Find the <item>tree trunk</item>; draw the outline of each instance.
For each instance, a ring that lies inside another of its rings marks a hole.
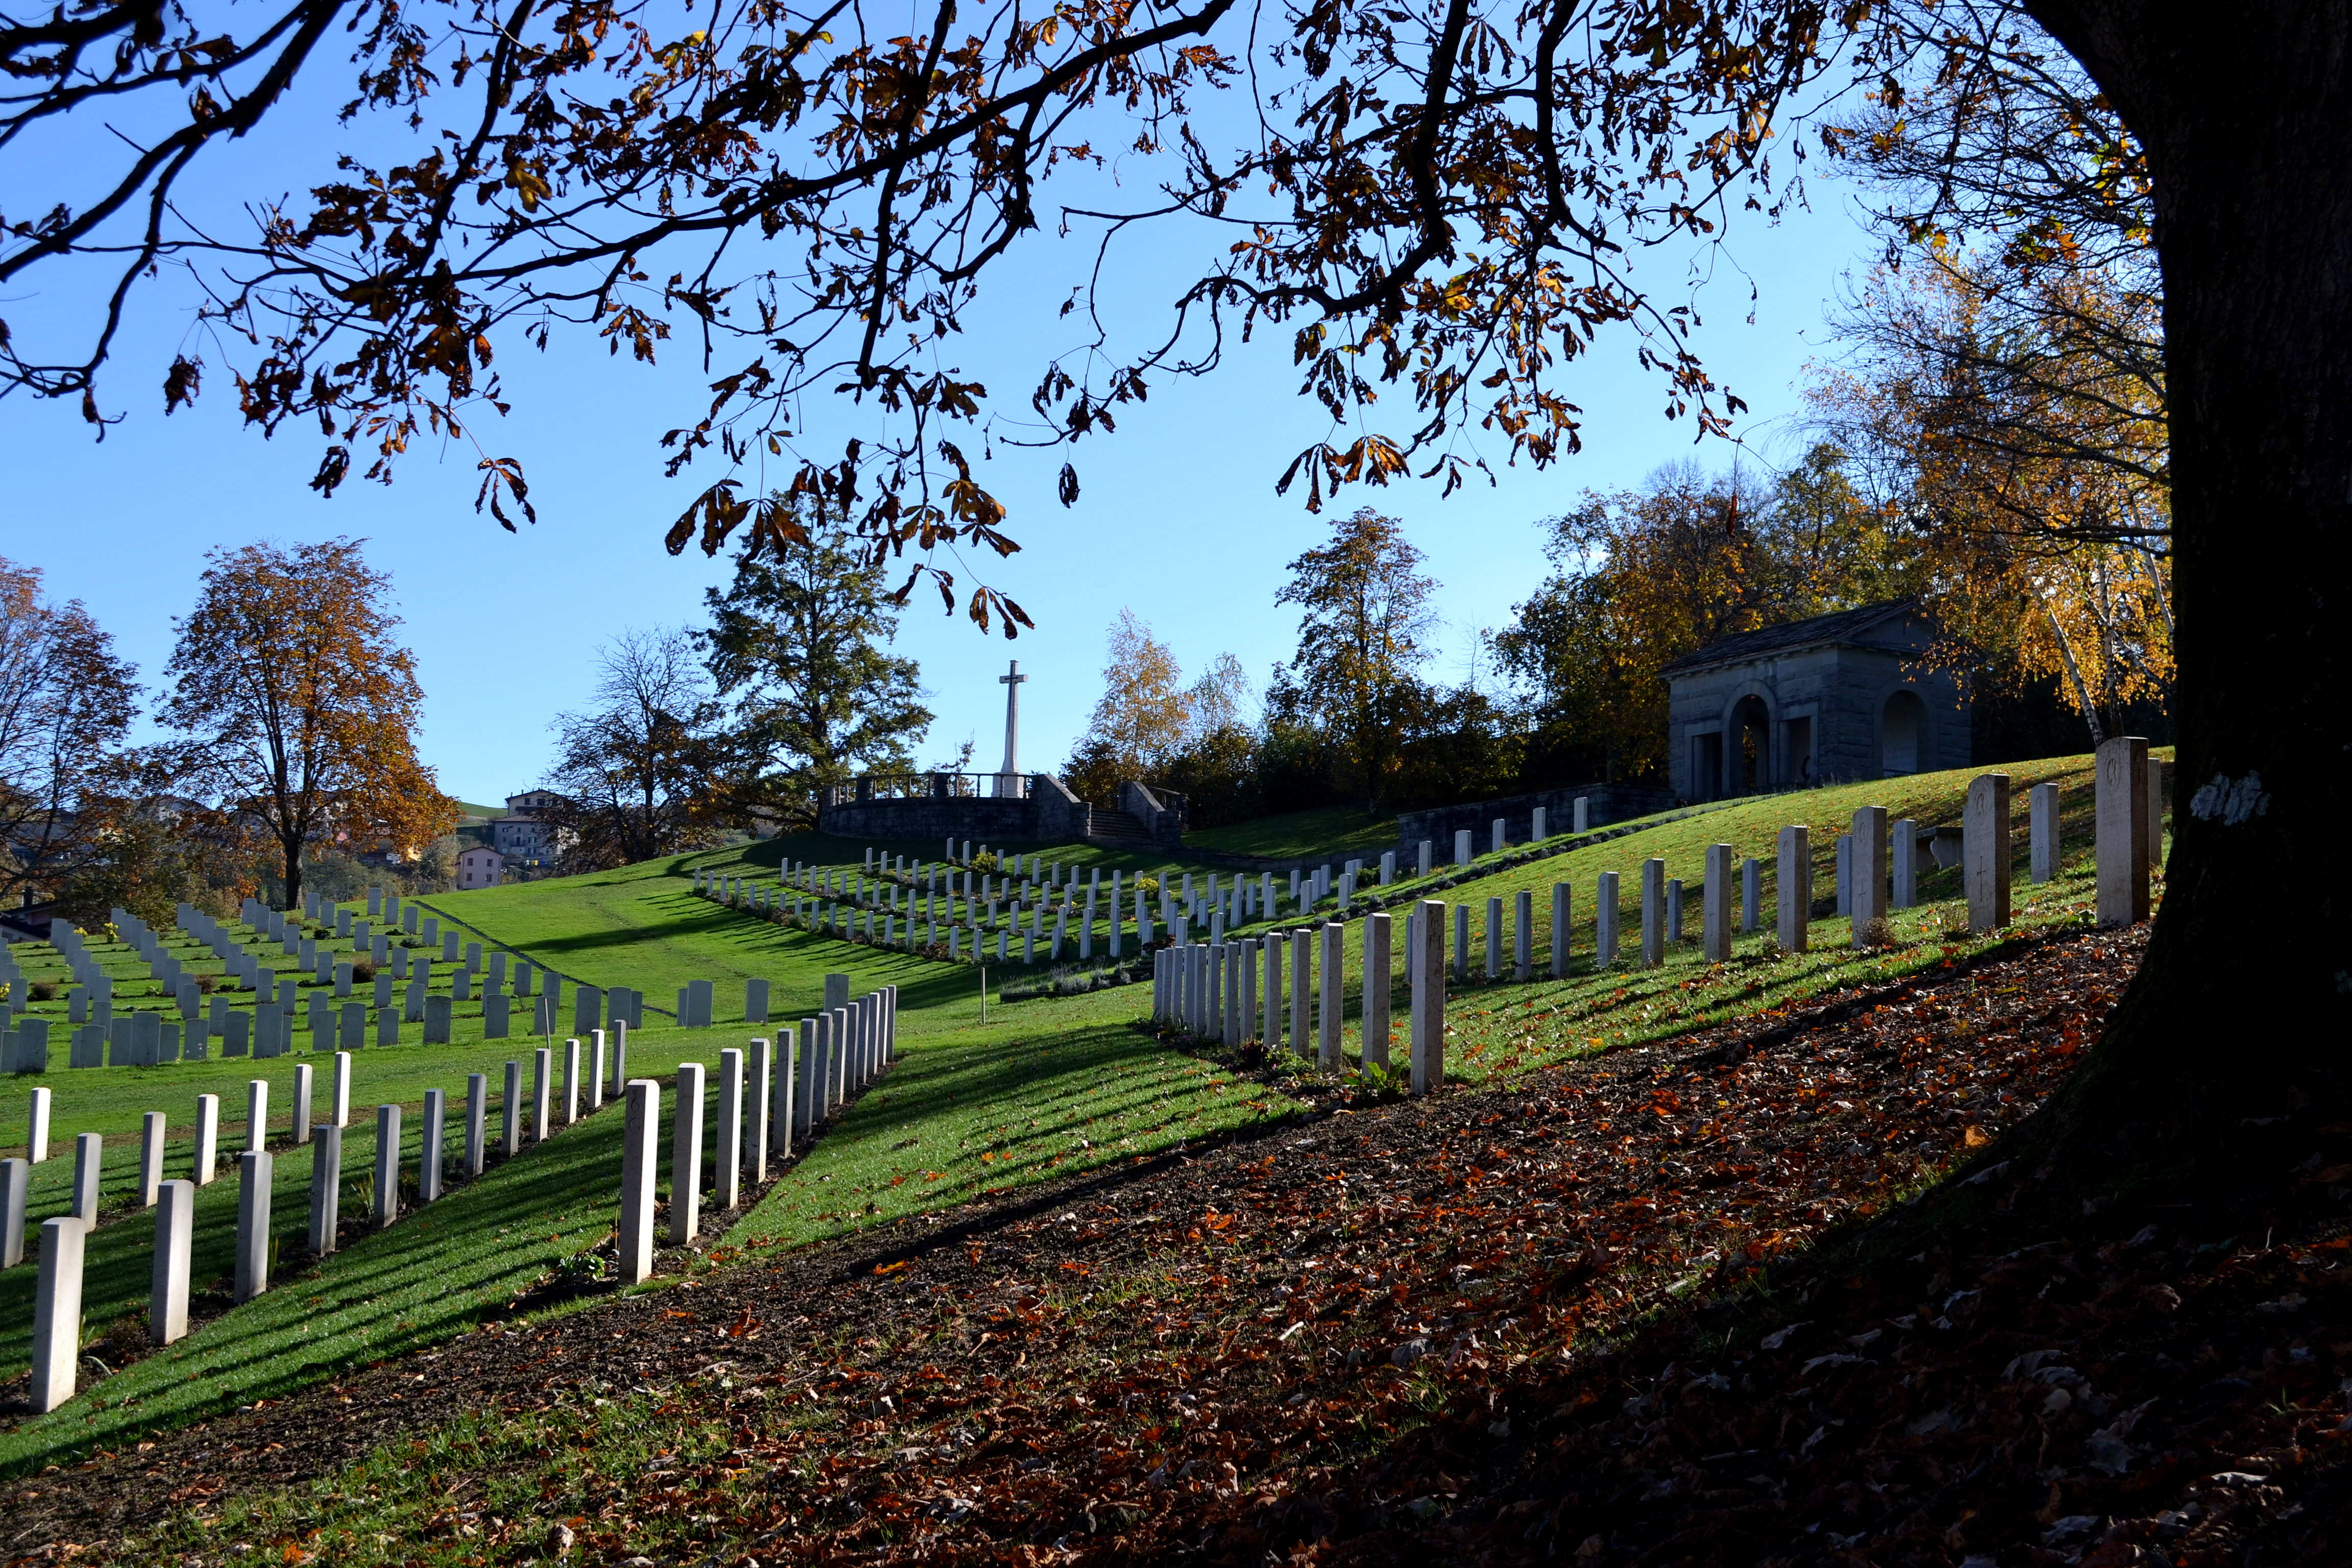
[[[2218,1176],[2271,1175],[2313,1152],[2301,1127],[2344,1120],[2352,1026],[2352,942],[2347,942],[2347,765],[2351,765],[2352,633],[2352,2],[2320,0],[2230,10],[2123,0],[2032,0],[2029,7],[2095,76],[2147,149],[2155,180],[2171,415],[2179,758],[2171,796],[2175,833],[2161,908],[2145,960],[2084,1071],[2025,1139],[2024,1151],[2054,1163],[2061,1185],[2105,1190]]]
[[[285,907],[289,910],[300,908],[301,883],[300,855],[301,843],[299,838],[290,841],[281,838],[281,851],[284,867]]]

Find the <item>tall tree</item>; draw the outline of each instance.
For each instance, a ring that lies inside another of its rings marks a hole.
[[[1835,449],[1817,446],[1792,469],[1765,483],[1744,469],[1713,475],[1691,461],[1663,466],[1637,490],[1586,495],[1578,508],[1541,524],[1552,574],[1496,638],[1497,662],[1533,701],[1535,727],[1542,749],[1599,765],[1608,778],[1657,779],[1665,769],[1666,690],[1659,672],[1670,661],[1727,637],[1790,619],[1917,594],[1927,581],[1917,549],[1889,515],[1853,490]]]
[[[592,709],[559,715],[553,724],[559,749],[545,786],[564,797],[564,804],[549,813],[564,839],[566,863],[583,869],[626,864],[715,842],[722,832],[730,749],[719,726],[722,714],[692,637],[681,630],[625,631],[598,650],[598,678]]]
[[[803,528],[800,536],[769,553],[740,556],[730,587],[705,591],[714,624],[698,635],[719,697],[730,704],[728,726],[736,763],[735,801],[796,825],[813,825],[818,791],[864,770],[907,770],[934,716],[922,703],[917,663],[889,650],[899,614],[868,551],[840,528]]]
[[[1296,653],[1268,698],[1315,721],[1332,741],[1334,750],[1367,811],[1378,810],[1397,764],[1424,649],[1422,641],[1434,622],[1427,602],[1436,584],[1417,570],[1423,558],[1396,521],[1368,508],[1332,521],[1329,542],[1293,559],[1275,602],[1297,606],[1300,621]]]
[[[1937,599],[1946,622],[2030,678],[2056,678],[2096,741],[2114,731],[2126,703],[2169,699],[2173,654],[2169,547],[2169,446],[2160,296],[2147,159],[2095,84],[2032,22],[2000,0],[1957,0],[1895,11],[1896,25],[1966,43],[1954,69],[1873,93],[1869,110],[1829,141],[1869,182],[1868,205],[1886,261],[1836,320],[1851,352],[1811,389],[1819,423],[1900,508],[1936,561]]]
[[[121,763],[123,743],[139,703],[135,670],[114,654],[111,639],[77,600],[58,605],[44,595],[40,572],[0,557],[0,889],[13,903],[25,893],[54,890],[100,847],[102,814],[92,809]]]
[[[393,635],[400,623],[388,605],[391,579],[366,564],[359,540],[340,539],[290,547],[264,542],[210,552],[194,609],[176,625],[177,639],[166,670],[173,686],[158,717],[181,737],[175,747],[181,778],[228,821],[251,825],[274,848],[287,901],[299,899],[304,855],[340,845],[349,851],[421,846],[455,827],[460,811],[415,751],[422,699],[412,654]]]
[[[1108,631],[1103,691],[1092,710],[1087,728],[1064,771],[1065,783],[1084,799],[1108,804],[1122,781],[1149,779],[1180,752],[1193,731],[1192,708],[1176,656],[1130,608],[1122,608]]]

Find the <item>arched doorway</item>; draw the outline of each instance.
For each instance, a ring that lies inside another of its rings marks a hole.
[[[1752,694],[1741,699],[1734,707],[1729,722],[1730,747],[1727,760],[1727,793],[1738,795],[1759,793],[1772,782],[1769,751],[1769,716],[1762,699]]]
[[[1925,707],[1916,693],[1899,689],[1887,697],[1882,715],[1879,776],[1889,778],[1920,772],[1926,726]]]

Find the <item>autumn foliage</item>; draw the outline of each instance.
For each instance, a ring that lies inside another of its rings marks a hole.
[[[358,541],[337,539],[313,544],[256,544],[212,552],[194,608],[181,623],[167,672],[173,683],[159,717],[180,736],[174,749],[179,775],[230,828],[250,834],[273,848],[286,903],[299,899],[305,857],[335,848],[346,853],[415,851],[456,826],[459,813],[414,749],[422,700],[413,657],[393,636],[398,622],[385,603],[390,580],[366,564]]]

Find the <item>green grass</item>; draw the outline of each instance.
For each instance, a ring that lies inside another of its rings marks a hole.
[[[272,1230],[280,1239],[281,1266],[270,1291],[209,1321],[182,1341],[131,1364],[57,1410],[0,1432],[0,1474],[22,1472],[99,1447],[118,1447],[151,1431],[226,1412],[463,1332],[611,1229],[622,1118],[610,1107],[424,1209],[316,1264],[302,1258],[310,1151],[278,1154]],[[99,1300],[85,1307],[85,1342],[96,1338],[133,1297],[142,1332],[150,1253],[144,1220],[101,1227],[92,1237],[85,1286]],[[200,1289],[227,1269],[237,1184],[232,1179],[207,1188],[197,1205],[195,1280]],[[372,1161],[373,1119],[345,1135],[346,1215]],[[0,1315],[13,1330],[30,1304],[11,1300]],[[23,1366],[21,1340],[12,1336],[9,1350]],[[5,1276],[13,1293],[26,1267]],[[414,1123],[404,1130],[414,1171]]]
[[[1375,857],[1398,844],[1398,821],[1394,814],[1376,814],[1335,807],[1272,816],[1215,828],[1187,831],[1186,841],[1189,847],[1274,858]]]
[[[902,1010],[928,1007],[967,984],[967,972],[956,966],[814,935],[745,918],[692,892],[689,868],[710,857],[677,857],[605,871],[429,897],[424,905],[579,983],[599,987],[627,986],[643,991],[648,1010],[674,1008],[677,988],[692,978],[714,982],[714,1023],[742,1021],[745,981],[757,975],[771,981],[771,1016],[795,1019],[821,1005],[825,973],[846,973],[856,992],[891,983],[900,986]]]
[[[1591,1050],[1662,1037],[1736,1015],[1780,1005],[1842,985],[1931,966],[2029,929],[2082,921],[2093,905],[2091,758],[2080,756],[2008,765],[2018,819],[2013,846],[2012,928],[1986,937],[1968,934],[1958,868],[1937,871],[1923,851],[1919,906],[1890,915],[1890,946],[1854,950],[1850,921],[1833,915],[1835,840],[1860,805],[1879,805],[1927,826],[1956,826],[1968,783],[1984,770],[1963,770],[1760,797],[1662,823],[1626,837],[1521,863],[1524,848],[1482,858],[1496,868],[1429,894],[1444,901],[1449,972],[1454,953],[1454,906],[1470,908],[1471,980],[1449,980],[1448,1077],[1476,1081]],[[1707,964],[1698,947],[1705,849],[1718,842],[1761,861],[1761,931],[1735,937],[1733,963]],[[1810,826],[1814,916],[1806,953],[1780,954],[1771,935],[1778,892],[1776,857],[1779,829],[1794,821]],[[1655,970],[1640,966],[1641,863],[1654,856],[1685,884],[1685,937]],[[2048,885],[2029,882],[2024,792],[2042,781],[2061,784],[2064,873]],[[1620,941],[1616,965],[1594,969],[1597,878],[1609,870],[1619,874]],[[1362,921],[1349,921],[1345,938],[1346,1057],[1360,1058]],[[1566,976],[1549,975],[1551,889],[1559,881],[1570,887],[1570,963]],[[1531,982],[1512,981],[1517,894],[1529,892]],[[1501,900],[1502,980],[1484,978],[1489,899]],[[1413,903],[1414,883],[1387,889],[1400,981],[1405,910]],[[1408,1052],[1402,984],[1392,992],[1391,1062],[1402,1065]],[[1273,927],[1256,924],[1235,934],[1262,935]]]
[[[740,1016],[741,978],[772,980],[776,1017],[793,1017],[814,1003],[826,971],[901,986],[901,1060],[728,1236],[738,1246],[793,1246],[1261,1125],[1295,1109],[1287,1097],[1155,1042],[1129,1026],[1149,1003],[1145,986],[991,1005],[986,1023],[971,970],[789,930],[730,911],[689,892],[693,863],[756,871],[784,858],[858,864],[861,849],[803,837],[601,873],[430,899],[431,906],[579,982],[634,985],[664,1001],[689,976],[719,981],[720,1014]],[[1842,920],[1817,914],[1810,953],[1773,956],[1760,936],[1741,937],[1733,963],[1701,963],[1694,941],[1653,971],[1636,968],[1640,862],[1654,854],[1692,886],[1687,919],[1696,938],[1701,857],[1717,841],[1764,860],[1769,926],[1774,837],[1786,821],[1813,824],[1817,903],[1827,903],[1835,834],[1860,804],[1951,825],[1972,770],[1744,801],[1544,858],[1489,858],[1440,897],[1472,907],[1475,952],[1482,956],[1486,898],[1531,891],[1537,972],[1547,968],[1551,883],[1572,887],[1574,962],[1562,978],[1460,984],[1449,1015],[1448,1076],[1474,1081],[1790,1002],[1833,985],[1937,964],[1993,939],[1960,932],[1956,871],[1925,879],[1926,906],[1895,916],[1894,946],[1858,953]],[[229,1312],[173,1350],[137,1363],[68,1407],[0,1438],[0,1467],[26,1465],[266,1396],[457,1331],[606,1233],[616,1199],[616,1118],[607,1113],[326,1264],[316,1279]],[[32,1219],[63,1209],[75,1131],[109,1136],[107,1198],[121,1215],[142,1111],[172,1111],[173,1174],[183,1171],[196,1093],[223,1096],[223,1152],[242,1146],[245,1080],[267,1076],[283,1120],[297,1058],[49,1073],[58,1092],[52,1160],[35,1171]],[[2020,809],[2016,902],[2021,927],[2081,921],[2090,899],[2087,757],[2010,766]],[[423,1089],[438,1085],[461,1100],[465,1074],[529,1055],[523,1039],[358,1052],[344,1170],[353,1184],[369,1169],[374,1103],[404,1103],[411,1171]],[[144,1310],[149,1221],[135,1214],[104,1223],[92,1237],[86,1325],[92,1338]],[[2046,777],[2067,784],[2068,870],[2040,889],[2024,880],[2023,793]],[[711,1030],[633,1030],[631,1076],[668,1076],[683,1059],[708,1060],[751,1032],[740,1024]],[[0,1376],[23,1367],[34,1269],[0,1274]],[[1620,966],[1591,972],[1595,876],[1618,871],[1624,905]],[[225,1270],[234,1182],[221,1182],[199,1199],[197,1280]],[[297,1253],[310,1157],[302,1152],[280,1159],[278,1219]],[[1360,985],[1349,984],[1349,1055],[1358,1049]],[[1362,924],[1350,923],[1347,949],[1357,971]],[[1381,891],[1402,902],[1421,889],[1409,883]]]
[[[1294,1100],[1187,1055],[1169,1051],[1130,1026],[1150,994],[1139,984],[1033,1006],[994,1006],[989,1022],[925,1035],[842,1127],[818,1143],[791,1181],[781,1184],[729,1234],[735,1243],[807,1242],[919,1213],[1002,1194],[1032,1182],[1069,1175],[1160,1152],[1181,1143],[1264,1125],[1298,1109]]]

